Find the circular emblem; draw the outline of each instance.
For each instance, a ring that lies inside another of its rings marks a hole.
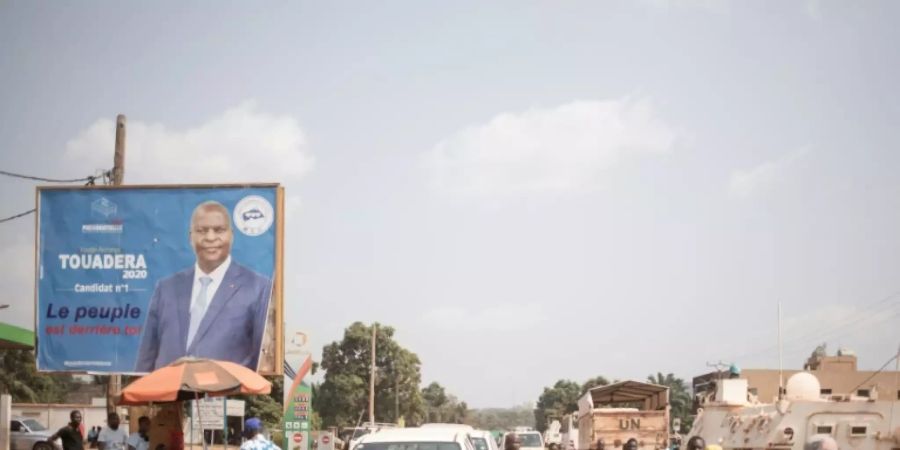
[[[294,433],[293,436],[293,441],[296,443],[301,443],[303,438],[303,435],[300,433]]]
[[[269,201],[262,197],[254,195],[250,195],[240,200],[234,209],[233,214],[233,218],[236,228],[244,234],[248,236],[258,236],[268,231],[274,221],[274,210]]]

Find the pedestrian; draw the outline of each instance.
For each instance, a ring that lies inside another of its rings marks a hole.
[[[107,426],[100,431],[98,439],[99,450],[127,450],[127,441],[128,437],[124,429],[120,427],[120,419],[117,413],[113,412],[108,415]]]
[[[520,450],[521,445],[521,441],[518,435],[515,432],[511,432],[506,435],[504,447],[504,450]]]
[[[61,428],[46,440],[50,442],[54,442],[58,439],[62,439],[62,446],[63,450],[84,450],[84,437],[81,433],[81,412],[76,409],[69,413],[69,424]]]
[[[96,440],[98,436],[100,430],[96,428],[98,427],[92,426],[89,431],[86,438],[88,445],[89,448],[95,448],[96,446]]]
[[[151,422],[148,416],[141,416],[138,421],[138,431],[130,434],[126,442],[129,450],[149,450],[149,433]]]
[[[705,440],[699,436],[692,436],[688,441],[687,446],[687,450],[705,450],[706,446]]]
[[[623,450],[637,450],[638,448],[638,443],[636,439],[632,438],[630,438],[623,446]]]
[[[279,447],[266,438],[263,434],[263,428],[261,420],[255,417],[251,417],[245,421],[245,424],[243,434],[246,439],[246,441],[241,445],[240,450],[281,450]]]

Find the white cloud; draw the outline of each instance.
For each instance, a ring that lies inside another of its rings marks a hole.
[[[542,306],[538,304],[504,304],[471,310],[455,306],[441,307],[425,312],[423,317],[426,323],[439,328],[452,331],[494,331],[505,332],[530,329],[541,323],[545,316]]]
[[[162,124],[137,121],[128,121],[125,182],[129,184],[154,183],[223,183],[246,182],[283,182],[297,179],[311,170],[315,160],[309,151],[306,137],[297,120],[289,116],[274,116],[257,111],[255,103],[248,101],[206,121],[198,126],[183,130],[173,130]],[[64,159],[75,163],[87,162],[92,168],[111,167],[115,125],[113,120],[100,119],[67,143]]]
[[[606,171],[624,159],[641,155],[658,155],[671,151],[677,135],[673,128],[658,118],[650,101],[646,99],[624,98],[604,101],[575,101],[552,108],[533,108],[525,111],[501,113],[484,124],[468,127],[439,142],[424,158],[433,185],[438,191],[462,194],[490,195],[535,192],[565,192],[594,190],[601,185]]]
[[[740,197],[748,197],[768,189],[774,184],[780,182],[791,167],[799,160],[805,157],[809,152],[809,148],[803,148],[789,153],[777,159],[765,162],[752,168],[734,171],[730,178],[728,187],[731,194]]]

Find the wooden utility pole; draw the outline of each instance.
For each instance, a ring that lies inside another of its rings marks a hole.
[[[399,413],[399,378],[395,370],[394,376],[395,386],[394,385],[395,391],[394,393],[395,397],[395,411],[394,422],[398,424],[400,416]]]
[[[112,185],[123,185],[125,166],[126,116],[119,114],[116,121],[115,149],[114,150],[114,165],[111,176]],[[107,387],[107,412],[108,414],[116,411],[115,398],[121,391],[121,374],[110,374]]]
[[[377,327],[377,323],[373,324],[371,348],[371,362],[370,381],[369,404],[369,421],[372,426],[375,422],[374,404],[375,406],[374,393],[376,370],[376,347]]]
[[[125,168],[125,151],[126,129],[126,118],[123,114],[118,114],[116,122],[115,152],[114,155],[114,166],[112,176],[112,185],[119,185],[123,184]]]

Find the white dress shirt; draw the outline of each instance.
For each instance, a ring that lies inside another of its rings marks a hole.
[[[202,287],[200,277],[209,276],[212,280],[207,287],[206,298],[206,306],[203,310],[198,312],[201,316],[201,322],[207,311],[208,311],[215,294],[220,286],[231,263],[230,254],[223,263],[209,274],[204,273],[199,266],[195,264],[195,270],[191,296],[191,302],[189,310],[193,314],[194,308],[197,303],[198,297]],[[191,342],[187,342],[187,347],[190,347]]]

